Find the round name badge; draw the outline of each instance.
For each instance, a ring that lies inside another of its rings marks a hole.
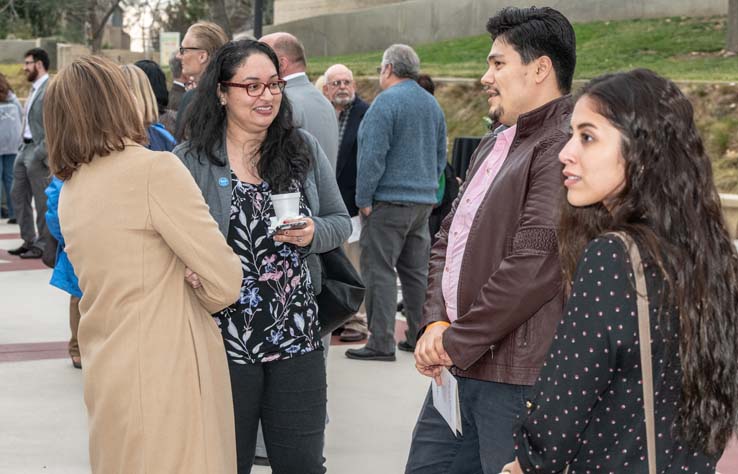
[[[219,186],[223,187],[227,187],[229,184],[229,182],[228,178],[224,177],[220,177],[218,181]]]

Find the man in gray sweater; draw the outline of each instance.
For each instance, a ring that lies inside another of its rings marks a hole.
[[[362,276],[367,288],[365,300],[370,333],[366,347],[347,350],[346,356],[352,359],[395,361],[394,329],[397,298],[396,279],[399,274],[408,325],[406,340],[397,345],[398,349],[413,352],[426,289],[430,241],[427,221],[437,198],[438,181],[446,163],[446,126],[443,113],[436,100],[416,83],[420,62],[414,50],[406,45],[396,44],[389,47],[384,53],[379,73],[380,86],[383,90],[372,103],[359,128],[356,204],[363,218],[360,241]]]

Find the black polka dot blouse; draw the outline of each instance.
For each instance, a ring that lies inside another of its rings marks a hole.
[[[646,438],[635,285],[631,264],[625,247],[619,239],[600,237],[590,242],[579,264],[562,320],[528,404],[528,413],[515,433],[516,455],[525,473],[558,473],[570,464],[569,474],[648,474]],[[718,456],[708,456],[683,444],[671,434],[680,394],[681,369],[677,338],[679,327],[675,312],[665,308],[659,316],[665,284],[655,266],[644,261],[650,304],[654,381],[657,465],[659,473],[714,473]]]

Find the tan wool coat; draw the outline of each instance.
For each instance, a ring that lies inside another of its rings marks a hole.
[[[84,377],[84,396],[89,418],[90,460],[93,474],[230,474],[236,472],[235,432],[229,374],[221,334],[211,315],[232,303],[239,297],[242,273],[239,259],[227,245],[189,172],[174,154],[153,152],[131,142],[123,151],[96,158],[76,171],[62,188],[59,206],[60,221],[68,255],[78,276],[82,293],[79,335]],[[203,287],[194,291],[184,279],[186,266],[199,275]]]

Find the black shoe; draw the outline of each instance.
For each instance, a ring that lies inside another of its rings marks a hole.
[[[395,353],[384,353],[373,350],[366,347],[356,349],[348,349],[345,354],[347,358],[358,360],[392,361],[396,360]]]
[[[37,259],[42,257],[43,256],[43,252],[40,248],[36,247],[32,247],[18,256],[22,259]]]
[[[8,218],[7,224],[17,224],[17,219],[15,218],[10,218],[9,220]]]
[[[269,458],[260,456],[255,456],[253,463],[253,465],[260,466],[270,466]]]
[[[413,353],[416,347],[410,344],[405,340],[398,342],[397,347],[398,349],[406,352],[410,352]]]
[[[25,244],[24,244],[20,246],[20,247],[6,251],[11,255],[13,255],[18,256],[30,250],[32,247]]]

